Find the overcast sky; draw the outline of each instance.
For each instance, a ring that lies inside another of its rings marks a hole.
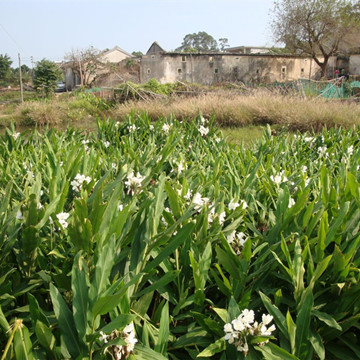
[[[30,59],[32,55],[35,62],[44,58],[54,61],[63,60],[65,54],[78,49],[85,49],[91,46],[101,50],[118,46],[128,52],[139,51],[146,52],[155,40],[166,50],[172,50],[181,45],[183,39],[186,34],[204,31],[211,35],[217,40],[221,38],[228,38],[230,46],[272,46],[273,42],[269,25],[270,13],[274,0],[0,0],[0,54],[8,54],[14,62],[12,66],[17,68],[19,52],[21,54],[22,62],[31,65]]]

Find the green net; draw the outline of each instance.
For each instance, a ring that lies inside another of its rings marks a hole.
[[[360,95],[360,81],[352,81],[345,78],[340,78],[327,81],[316,81],[305,79],[300,79],[299,83],[301,87],[301,91],[308,96],[312,96],[330,98],[347,98]]]

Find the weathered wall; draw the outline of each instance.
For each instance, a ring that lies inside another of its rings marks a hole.
[[[352,55],[350,56],[349,65],[349,71],[351,75],[360,75],[360,54],[355,54],[357,55]]]
[[[117,63],[129,57],[130,56],[118,50],[112,50],[114,51],[110,51],[100,57],[99,60],[104,63],[108,63],[106,62],[113,63]]]
[[[310,78],[314,79],[318,76],[319,68],[311,59],[300,57],[282,56],[230,54],[190,54],[168,53],[158,53],[143,56],[141,62],[140,76],[141,82],[145,82],[152,78],[156,78],[159,82],[164,83],[173,82],[178,80],[211,85],[215,83],[224,82],[265,83],[277,81],[287,81],[296,80],[300,78]]]

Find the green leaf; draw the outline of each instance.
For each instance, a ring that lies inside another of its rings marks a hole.
[[[270,342],[263,346],[255,346],[255,349],[261,352],[266,360],[304,360],[301,358],[299,358],[289,353],[285,350]]]
[[[45,349],[46,350],[51,352],[54,348],[56,340],[49,327],[47,326],[42,322],[38,320],[37,322],[36,320],[35,331],[36,335],[39,342]]]
[[[329,326],[336,329],[340,331],[342,331],[342,328],[331,315],[327,314],[327,313],[316,310],[312,310],[312,314],[320,320]]]
[[[140,273],[132,277],[130,281],[122,285],[121,290],[114,294],[102,296],[97,299],[92,308],[91,311],[94,320],[98,315],[102,315],[107,313],[113,310],[120,302],[122,297],[130,286],[135,284],[143,275],[143,273]]]
[[[172,186],[169,181],[166,181],[165,184],[165,190],[168,196],[170,207],[174,215],[178,220],[181,216],[181,211],[180,206],[178,200],[178,196],[172,187]]]
[[[325,349],[323,343],[323,341],[320,336],[318,332],[311,329],[310,331],[310,335],[309,339],[314,349],[320,360],[325,360]]]
[[[296,321],[296,353],[301,359],[305,358],[309,349],[308,342],[309,332],[311,317],[311,313],[313,305],[313,294],[311,288],[307,288],[303,293],[301,303],[300,301],[298,315]]]
[[[158,280],[154,282],[150,285],[135,294],[134,297],[139,297],[151,291],[158,290],[169,283],[173,281],[178,276],[179,272],[180,271],[172,271],[167,273]]]
[[[170,331],[169,328],[169,303],[167,302],[166,301],[161,312],[160,324],[158,340],[156,345],[155,346],[155,351],[159,352],[165,356],[167,355],[167,348]]]
[[[72,271],[72,281],[73,303],[73,315],[75,324],[79,335],[79,339],[81,339],[85,342],[86,333],[87,327],[88,297],[88,271],[80,252],[75,256]]]
[[[15,333],[14,338],[14,347],[16,358],[16,360],[32,360],[34,359],[32,341],[31,343],[29,332],[27,328],[23,323],[17,330]]]
[[[64,344],[72,357],[75,358],[82,353],[81,348],[79,342],[78,335],[76,331],[76,327],[73,316],[68,307],[57,288],[50,283],[50,294],[54,309],[54,312],[61,330],[62,337],[64,341]]]
[[[195,225],[194,223],[189,223],[185,225],[184,225],[174,237],[170,239],[169,243],[165,248],[161,249],[161,251],[157,257],[151,261],[147,263],[146,268],[145,266],[144,272],[148,272],[150,269],[154,269],[155,268],[171,255],[178,247],[184,243],[185,239],[189,237]]]
[[[130,323],[136,318],[136,315],[132,314],[120,314],[108,324],[103,327],[99,330],[107,334],[111,333],[113,330],[118,329],[118,330],[123,328]]]
[[[103,292],[109,283],[109,277],[112,269],[114,265],[115,251],[115,236],[112,236],[110,240],[102,247],[100,255],[96,264],[95,271],[95,275],[90,287],[89,293],[89,297],[92,303],[96,301]]]
[[[286,320],[288,331],[290,344],[291,348],[291,351],[294,355],[295,351],[296,335],[296,326],[293,320],[289,311],[289,309],[286,316]]]
[[[134,349],[134,353],[136,360],[168,360],[168,358],[157,352],[146,346],[137,343]]]
[[[215,342],[211,344],[207,347],[201,352],[196,356],[198,357],[210,357],[218,353],[226,350],[226,343],[224,338],[222,338],[215,341]]]

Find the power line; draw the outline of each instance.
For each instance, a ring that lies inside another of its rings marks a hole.
[[[22,48],[17,42],[10,34],[1,23],[0,26],[3,30],[9,37],[14,43],[18,48],[19,49],[23,52],[25,51]]]

